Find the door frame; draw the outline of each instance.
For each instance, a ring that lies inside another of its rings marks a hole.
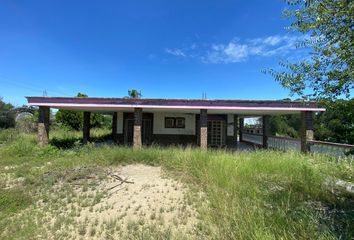
[[[224,139],[222,143],[224,145],[216,146],[212,146],[210,145],[210,141],[208,141],[208,147],[223,147],[226,145],[227,129],[227,114],[208,114],[207,117],[207,123],[210,121],[222,121],[223,123],[223,127],[222,132]],[[196,142],[198,146],[200,143],[200,114],[196,114]],[[209,136],[208,137],[209,139]]]
[[[133,143],[133,137],[131,142],[128,142],[128,121],[133,121],[133,129],[131,134],[134,134],[134,113],[132,112],[124,112],[123,115],[123,140],[124,144],[129,145]],[[142,129],[140,130],[144,131],[143,128],[144,121],[150,120],[150,135],[148,140],[150,140],[148,142],[144,141],[147,139],[143,139],[143,131],[142,134],[142,143],[145,144],[151,144],[153,140],[153,113],[143,113],[142,118]]]
[[[221,119],[217,119],[219,120],[209,120],[207,121],[208,127],[208,145],[211,147],[222,147],[226,145],[226,132],[225,130],[226,124],[225,120]],[[218,135],[220,134],[219,138],[218,143],[214,143],[213,141],[216,136],[215,137],[216,133]],[[218,124],[221,124],[218,126],[214,126]],[[220,129],[215,129],[218,128]]]

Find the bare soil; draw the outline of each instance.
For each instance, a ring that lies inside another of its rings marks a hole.
[[[62,238],[71,239],[152,239],[157,238],[190,239],[194,238],[198,221],[198,213],[188,202],[190,191],[187,186],[176,180],[170,178],[165,175],[160,167],[155,167],[137,164],[124,166],[113,169],[101,171],[97,174],[92,173],[85,179],[75,179],[69,188],[64,182],[57,185],[56,190],[52,195],[52,199],[57,196],[59,204],[51,204],[47,202],[39,203],[37,207],[47,212],[41,222],[45,222],[42,233],[37,238],[50,239]],[[121,182],[109,175],[115,174],[128,182]],[[110,172],[110,174],[101,174],[104,172]],[[85,186],[81,185],[85,182]]]

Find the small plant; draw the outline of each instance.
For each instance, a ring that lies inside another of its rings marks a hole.
[[[84,224],[80,224],[78,230],[79,235],[84,236],[86,233],[86,226]]]
[[[172,220],[173,225],[176,227],[178,226],[178,221],[176,217],[175,216]]]
[[[140,203],[135,209],[136,212],[140,210],[142,206]]]
[[[91,237],[95,236],[96,232],[96,229],[93,225],[90,230],[90,235]]]
[[[151,220],[155,220],[156,218],[156,214],[154,211],[152,214],[151,212],[150,219]]]
[[[160,207],[160,211],[159,209],[160,213],[164,213],[165,209],[164,211],[164,207]]]

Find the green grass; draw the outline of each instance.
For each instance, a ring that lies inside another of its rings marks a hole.
[[[327,183],[334,179],[342,179],[353,183],[354,169],[353,163],[344,161],[338,162],[328,157],[305,155],[293,152],[260,151],[250,152],[236,152],[221,150],[202,151],[194,148],[163,148],[156,146],[135,150],[129,147],[89,144],[85,146],[80,146],[80,134],[68,131],[51,131],[51,145],[44,147],[37,147],[35,134],[20,134],[12,130],[0,130],[0,172],[23,180],[10,188],[6,188],[5,180],[0,177],[0,238],[7,239],[24,238],[33,238],[42,232],[41,225],[30,220],[28,212],[37,216],[42,215],[30,207],[40,201],[52,201],[47,192],[59,181],[69,181],[76,176],[103,167],[134,163],[141,163],[150,165],[161,166],[172,175],[189,184],[191,188],[205,192],[206,201],[194,203],[200,214],[200,222],[196,231],[199,238],[222,239],[352,239],[354,235],[354,196]],[[148,226],[145,236],[149,238],[171,238],[170,231],[161,233]],[[109,132],[100,130],[92,130],[96,140]],[[21,223],[14,234],[8,224],[13,225]],[[131,237],[145,235],[140,232],[133,232]],[[90,230],[80,227],[79,232]],[[79,171],[71,171],[78,168],[84,168]],[[192,196],[190,202],[197,201]],[[68,190],[67,195],[73,194]],[[16,216],[21,216],[22,221]],[[70,223],[64,221],[64,225]]]

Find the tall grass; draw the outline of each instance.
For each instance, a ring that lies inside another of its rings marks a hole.
[[[353,182],[354,170],[352,163],[343,162],[337,163],[325,157],[305,155],[293,152],[258,151],[252,152],[237,152],[221,150],[202,151],[194,148],[163,148],[156,146],[134,150],[129,147],[107,145],[97,146],[93,144],[82,146],[78,143],[62,149],[51,145],[41,148],[37,146],[35,136],[0,131],[0,141],[4,142],[0,149],[0,172],[11,173],[25,179],[22,186],[10,191],[2,188],[0,194],[0,227],[11,214],[17,213],[28,206],[30,202],[37,200],[29,197],[34,190],[52,182],[64,174],[66,169],[83,166],[108,166],[135,163],[154,165],[160,165],[173,175],[190,184],[193,188],[204,192],[206,198],[205,202],[196,202],[202,218],[197,230],[202,237],[213,239],[351,239],[354,235],[354,196],[328,183],[334,179],[343,179]],[[64,142],[65,138],[80,140],[78,133],[54,132],[53,139]],[[54,173],[52,179],[42,177],[48,172]]]

